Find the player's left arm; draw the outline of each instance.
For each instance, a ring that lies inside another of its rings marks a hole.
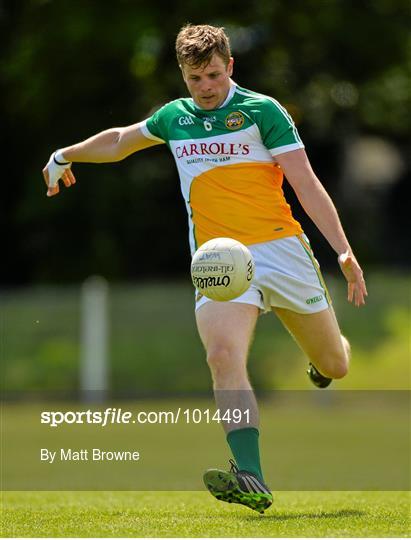
[[[348,300],[355,303],[357,307],[364,304],[367,291],[362,270],[353,252],[344,232],[336,209],[330,197],[313,170],[304,149],[300,149],[276,155],[275,159],[281,167],[288,181],[292,187],[305,211],[315,224],[337,254],[340,267],[348,283]]]

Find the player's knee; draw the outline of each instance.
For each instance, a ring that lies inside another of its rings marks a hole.
[[[348,372],[351,350],[348,340],[343,336],[341,336],[342,346],[333,351],[328,351],[325,356],[319,364],[321,366],[320,371],[325,376],[334,379],[340,379],[346,376]]]
[[[223,345],[217,345],[210,348],[207,353],[207,361],[215,381],[216,380],[235,375],[235,372],[239,370],[242,363],[237,360],[235,352],[230,347]]]
[[[346,376],[348,372],[349,368],[349,356],[348,351],[344,348],[345,349],[336,352],[329,357],[329,361],[327,367],[328,373],[325,375],[334,379],[340,379]]]

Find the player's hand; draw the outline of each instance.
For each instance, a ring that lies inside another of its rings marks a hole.
[[[364,278],[363,277],[363,273],[354,255],[351,252],[347,251],[339,256],[338,260],[340,267],[348,283],[348,296],[347,298],[349,302],[353,302],[358,307],[365,304],[365,297],[368,295]]]
[[[56,156],[57,152],[53,152],[48,162],[42,171],[45,182],[48,187],[47,196],[51,197],[59,193],[59,180],[61,179],[66,187],[69,187],[77,182],[71,170],[71,163],[62,161],[60,155],[58,155],[59,159],[56,161]]]

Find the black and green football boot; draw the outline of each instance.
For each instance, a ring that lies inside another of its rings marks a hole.
[[[317,370],[313,364],[309,363],[309,367],[307,371],[307,373],[309,377],[313,384],[319,388],[324,388],[328,387],[331,383],[333,378],[329,378],[324,376]]]
[[[203,477],[204,483],[207,488],[215,498],[224,502],[242,504],[262,514],[273,503],[273,497],[267,486],[255,475],[247,471],[239,470],[234,461],[230,459],[231,468],[229,472],[223,471],[216,469],[210,469],[206,471]]]

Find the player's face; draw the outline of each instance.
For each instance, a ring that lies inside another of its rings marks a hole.
[[[195,68],[187,65],[181,67],[184,80],[191,95],[197,105],[206,110],[210,110],[218,108],[224,101],[230,89],[230,80],[233,70],[233,57],[226,66],[223,59],[215,53],[208,65]]]

